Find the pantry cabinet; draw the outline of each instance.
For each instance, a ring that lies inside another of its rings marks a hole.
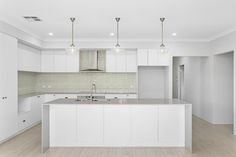
[[[157,49],[138,49],[137,56],[138,56],[137,61],[138,61],[137,65],[140,66],[169,66],[170,64],[170,54],[168,53],[162,53]]]
[[[17,39],[2,33],[0,33],[0,142],[3,141],[12,136],[17,132],[17,78]]]

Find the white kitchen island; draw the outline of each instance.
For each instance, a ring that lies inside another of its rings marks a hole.
[[[42,151],[45,152],[50,147],[184,147],[191,151],[192,149],[192,105],[176,99],[109,99],[94,101],[88,100],[80,101],[76,101],[76,99],[58,99],[44,104],[43,103],[42,112]]]

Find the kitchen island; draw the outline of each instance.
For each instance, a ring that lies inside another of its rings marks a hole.
[[[175,99],[97,99],[93,101],[91,100],[63,99],[59,99],[43,104],[42,109],[42,151],[44,152],[51,147],[184,147],[191,151],[192,149],[192,105],[183,101]]]

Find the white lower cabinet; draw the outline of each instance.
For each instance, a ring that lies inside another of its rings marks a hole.
[[[32,105],[31,108],[31,112],[32,122],[35,123],[41,121],[41,111],[42,105],[44,102],[44,95],[39,95],[41,96],[36,96],[32,97],[31,104]]]
[[[78,133],[77,131],[78,139],[78,144],[84,146],[89,146],[94,145],[92,146],[102,145],[103,143],[103,105],[78,105],[78,113],[77,118],[78,116],[77,123],[77,127]]]
[[[125,146],[146,146],[150,147],[163,146],[170,147],[177,146],[181,147],[185,146],[185,105],[153,105],[149,104],[135,105],[128,105],[120,104],[122,105],[110,104],[82,104],[76,105],[69,104],[65,105],[50,105],[50,146],[83,146],[87,147],[106,146],[116,146],[120,147]]]
[[[160,105],[159,108],[159,144],[165,146],[184,146],[185,144],[185,106],[183,105]]]
[[[77,144],[77,117],[77,105],[58,105],[52,106],[54,105],[50,106],[50,121],[51,125],[50,132],[50,145],[53,146],[73,146]]]
[[[104,109],[104,145],[110,146],[116,146],[129,145],[130,143],[130,106],[128,105],[113,105],[109,106],[105,106]]]
[[[143,146],[154,146],[158,145],[158,106],[156,105],[145,105],[147,106],[141,105],[135,105],[131,106],[131,132],[132,138],[131,136],[132,145]]]

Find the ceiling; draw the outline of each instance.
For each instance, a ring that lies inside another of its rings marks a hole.
[[[236,4],[236,0],[0,0],[0,20],[12,25],[29,33],[43,40],[66,39],[70,39],[71,25],[69,17],[76,17],[75,30],[76,33],[75,38],[82,39],[114,39],[109,34],[116,31],[115,17],[121,17],[120,26],[120,39],[155,40],[160,39],[160,31],[161,27],[159,17],[166,17],[165,26],[165,37],[171,40],[209,40],[225,32],[232,31],[236,28],[236,12],[235,8]],[[29,22],[24,19],[23,16],[36,16],[43,20],[42,22]],[[176,37],[170,35],[174,32],[178,33]],[[53,32],[54,36],[52,37],[48,35],[49,32]]]

